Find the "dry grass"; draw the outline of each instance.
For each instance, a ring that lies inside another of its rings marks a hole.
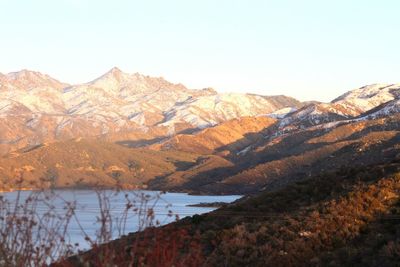
[[[188,241],[193,248],[197,246],[189,242],[189,235],[184,231],[174,230],[174,234],[166,236],[163,231],[157,231],[155,227],[160,225],[155,216],[154,207],[160,199],[160,195],[151,195],[141,191],[125,193],[120,190],[110,191],[99,188],[95,190],[99,207],[96,222],[97,227],[95,235],[90,235],[80,222],[76,213],[77,207],[77,201],[68,201],[54,191],[48,190],[40,190],[25,192],[18,190],[13,194],[13,198],[0,196],[0,266],[73,266],[170,266],[171,262],[182,263],[175,266],[195,266],[186,259],[180,259],[181,250]],[[77,224],[87,244],[73,244],[67,230],[72,223]],[[124,207],[121,213],[117,215],[113,211],[112,198],[116,194],[124,194]],[[130,227],[128,219],[133,216],[137,217],[138,234],[126,238],[127,231]],[[117,245],[109,242],[115,238],[121,238]],[[23,185],[23,175],[21,174],[16,180]],[[85,252],[80,249],[89,245],[90,252]],[[166,216],[175,216],[170,209]],[[162,261],[167,265],[159,265]],[[58,204],[62,202],[62,208]]]

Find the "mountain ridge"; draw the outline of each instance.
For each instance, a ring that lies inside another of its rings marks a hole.
[[[221,94],[209,88],[199,90],[186,88],[184,85],[171,83],[162,78],[157,78],[143,75],[138,73],[132,74],[124,73],[119,68],[114,68],[90,82],[74,85],[62,83],[47,75],[36,72],[25,70],[0,76],[0,132],[4,132],[0,137],[0,141],[4,148],[0,153],[4,154],[16,149],[41,143],[80,137],[91,138],[111,138],[115,141],[123,141],[124,138],[133,139],[137,136],[152,139],[175,134],[186,130],[209,127],[230,119],[245,116],[252,116],[262,113],[268,113],[287,106],[301,106],[300,102],[292,98],[283,96],[269,97],[245,94]],[[11,139],[6,138],[9,124],[13,125],[14,135],[20,137]]]
[[[162,167],[159,173],[152,173],[142,180],[130,179],[128,170],[119,174],[124,180],[126,187],[134,187],[202,193],[256,193],[261,190],[283,186],[329,167],[338,168],[349,161],[359,164],[376,163],[387,157],[396,157],[399,149],[396,145],[398,141],[400,84],[373,84],[347,92],[329,103],[310,102],[302,103],[290,97],[231,93],[221,94],[210,88],[198,90],[187,88],[183,85],[171,83],[162,78],[149,77],[138,73],[128,74],[115,67],[101,76],[87,83],[72,85],[62,83],[44,74],[27,71],[0,76],[0,148],[3,176],[11,179],[15,170],[22,169],[21,162],[28,166],[27,157],[36,163],[34,172],[29,172],[31,179],[38,181],[47,175],[45,170],[56,169],[61,182],[56,186],[65,186],[66,177],[72,177],[70,168],[64,169],[57,168],[58,162],[48,165],[40,163],[40,159],[50,153],[61,162],[75,162],[82,151],[90,149],[98,152],[103,163],[88,162],[85,166],[71,166],[75,176],[83,176],[86,184],[93,184],[97,177],[100,183],[110,186],[113,179],[102,166],[110,165],[126,170],[133,159],[129,154],[138,156],[139,148],[158,159],[147,164]],[[170,158],[185,154],[190,160],[169,164],[168,153]],[[70,154],[60,152],[60,147],[75,147]],[[74,142],[78,139],[88,141]]]

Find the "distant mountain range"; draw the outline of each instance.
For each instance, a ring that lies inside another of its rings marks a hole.
[[[23,147],[58,140],[65,140],[78,137],[93,137],[114,140],[144,140],[173,135],[180,132],[213,126],[224,121],[244,116],[253,116],[270,113],[286,107],[301,107],[302,103],[292,98],[284,96],[264,96],[249,94],[220,94],[210,88],[199,90],[188,89],[181,84],[173,84],[161,78],[155,78],[138,74],[127,74],[116,68],[112,68],[109,72],[94,80],[85,84],[73,85],[62,83],[46,75],[36,72],[25,70],[4,75],[0,73],[0,142],[1,154]]]
[[[26,187],[89,187],[97,185],[111,187],[117,183],[126,188],[145,188],[182,191],[197,193],[254,193],[265,190],[273,190],[323,171],[338,169],[350,163],[357,165],[374,164],[400,156],[400,84],[374,84],[350,91],[329,103],[309,102],[303,103],[287,96],[265,96],[249,94],[221,94],[210,88],[198,90],[188,89],[182,85],[139,74],[128,74],[114,68],[102,76],[88,83],[76,85],[65,84],[41,73],[25,70],[0,76],[0,176],[3,180],[3,190],[15,186],[18,173],[23,173]]]

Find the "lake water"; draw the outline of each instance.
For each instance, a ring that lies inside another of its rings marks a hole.
[[[75,213],[68,224],[67,233],[67,241],[72,244],[79,243],[79,249],[85,249],[91,247],[85,239],[86,234],[94,241],[101,225],[98,218],[101,218],[99,205],[102,204],[105,210],[110,210],[109,214],[112,219],[112,238],[118,237],[118,235],[136,231],[142,228],[150,222],[146,212],[151,208],[154,212],[153,224],[163,225],[175,221],[177,217],[182,218],[193,215],[206,213],[216,209],[209,207],[191,207],[187,205],[201,203],[224,202],[230,203],[241,197],[236,195],[222,196],[196,196],[183,193],[163,193],[156,191],[130,191],[118,192],[107,190],[99,192],[91,190],[56,190],[51,193],[24,191],[20,192],[20,203],[24,203],[25,200],[32,196],[36,197],[37,206],[31,205],[39,216],[45,216],[51,209],[51,213],[61,217],[68,212],[67,205],[73,205]],[[11,192],[7,193],[0,193],[11,203],[15,203],[18,193],[16,192]],[[128,202],[130,209],[126,212]]]

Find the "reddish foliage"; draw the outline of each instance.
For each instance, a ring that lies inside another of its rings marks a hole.
[[[101,246],[96,246],[90,251],[84,254],[71,258],[64,262],[54,265],[58,267],[83,266],[143,266],[166,267],[172,266],[181,267],[191,267],[200,266],[204,261],[200,239],[200,235],[196,233],[192,235],[186,228],[176,228],[171,226],[167,226],[162,228],[150,228],[142,232],[126,237],[120,239]]]

